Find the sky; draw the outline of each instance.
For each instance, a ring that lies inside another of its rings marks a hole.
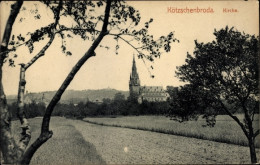
[[[148,61],[144,62],[136,57],[137,69],[140,79],[141,85],[154,86],[163,86],[164,88],[169,85],[178,86],[185,84],[175,76],[176,66],[180,66],[185,63],[187,52],[192,53],[195,47],[194,40],[198,40],[198,42],[210,42],[215,39],[213,34],[214,29],[218,30],[226,26],[233,27],[238,30],[253,35],[259,35],[259,20],[258,1],[148,1],[127,1],[127,3],[140,11],[142,22],[147,21],[152,17],[154,21],[150,26],[149,32],[156,38],[162,35],[167,35],[170,31],[174,31],[174,36],[181,42],[172,44],[171,52],[162,54],[161,59],[156,59],[153,65],[154,69],[152,70]],[[114,51],[115,43],[110,37],[105,37],[101,44],[111,46],[111,49],[99,48],[96,51],[96,56],[89,59],[82,67],[67,89],[81,90],[110,88],[127,91],[132,64],[133,55],[137,57],[137,53],[128,45],[122,42],[120,44],[119,54],[117,56]],[[67,41],[68,50],[72,52],[73,56],[67,56],[61,53],[61,41],[58,37],[46,52],[44,56],[41,58],[26,71],[26,90],[30,92],[52,91],[58,89],[71,69],[90,46],[90,42],[84,42],[77,37]],[[52,21],[53,17],[46,7],[40,3],[27,1],[22,5],[27,10],[22,10],[19,14],[13,27],[13,34],[26,33],[40,27],[48,24]],[[3,69],[3,79],[5,94],[10,95],[17,94],[19,78],[19,63],[25,63],[37,53],[45,44],[41,43],[35,46],[34,52],[31,55],[26,47],[21,47],[17,49],[18,58],[15,60],[16,67],[10,67],[6,64]],[[10,3],[6,2],[1,2],[0,25],[1,37],[3,34],[4,27],[10,11]],[[187,9],[203,9],[214,12],[204,13],[177,13],[176,9]],[[30,10],[37,7],[41,14],[41,19],[35,20]],[[232,9],[238,12],[225,12]],[[151,74],[155,76],[151,79]],[[19,21],[23,18],[22,22]]]

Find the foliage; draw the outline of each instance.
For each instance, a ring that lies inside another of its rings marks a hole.
[[[190,83],[190,88],[186,93],[190,93],[191,100],[187,107],[182,106],[186,112],[194,111],[194,101],[199,98],[198,103],[200,103],[199,107],[202,107],[209,125],[214,125],[215,123],[216,110],[223,111],[236,121],[243,131],[245,135],[249,140],[252,164],[256,162],[254,143],[255,138],[259,133],[259,128],[253,128],[254,115],[259,109],[259,83],[258,79],[259,73],[258,66],[259,52],[259,38],[253,35],[245,34],[231,28],[226,27],[225,29],[215,30],[214,35],[216,36],[216,40],[208,43],[199,43],[195,40],[195,49],[193,53],[193,56],[188,53],[186,63],[180,67],[178,67],[177,75],[182,81]],[[234,114],[238,112],[239,110],[243,112],[244,118],[241,122]],[[195,113],[186,113],[187,117],[191,116]],[[195,94],[191,92],[195,90]],[[199,97],[196,96],[197,93]]]
[[[224,99],[230,106],[229,108],[231,113],[236,113],[244,103],[251,116],[258,110],[258,101],[259,103],[258,93],[258,38],[250,35],[241,33],[232,29],[234,28],[229,29],[226,26],[226,29],[222,29],[214,32],[217,41],[213,41],[205,44],[195,41],[196,47],[194,53],[194,57],[189,54],[187,55],[186,64],[178,68],[179,69],[177,73],[180,79],[191,84],[190,88],[199,92],[198,97],[204,97],[201,101],[211,99],[211,101],[217,100],[218,101],[214,106],[223,110],[220,104]],[[204,92],[207,96],[202,96]]]
[[[120,93],[116,93],[114,97],[114,100],[117,101],[121,101],[125,100],[125,95],[123,95],[123,94],[119,92]]]
[[[170,95],[170,99],[173,100],[177,98],[177,94],[179,89],[178,88],[178,87],[171,86],[167,86],[166,88],[166,92]]]
[[[56,5],[54,15],[55,15],[54,19],[55,19],[53,22],[45,26],[41,27],[33,32],[27,32],[26,35],[25,35],[21,33],[17,34],[13,34],[8,44],[8,50],[4,51],[6,52],[1,52],[6,54],[6,58],[4,61],[4,62],[8,61],[10,66],[15,66],[15,58],[19,57],[18,56],[15,52],[16,51],[18,47],[25,45],[27,47],[28,47],[29,52],[32,53],[34,52],[34,47],[35,43],[39,42],[45,39],[46,38],[50,38],[57,34],[58,34],[58,32],[56,28],[59,18],[58,19],[56,15],[60,13],[58,11],[58,7]],[[36,18],[40,18],[42,16],[40,16],[38,8],[34,9],[31,9],[30,11]],[[22,11],[21,9],[21,12],[25,10],[27,10],[24,6]],[[19,23],[21,23],[24,18],[21,18]]]
[[[32,118],[36,117],[43,116],[45,111],[45,106],[47,106],[43,103],[36,103],[35,101],[31,102],[33,103],[25,104],[24,109],[25,107],[25,114],[27,118]],[[12,103],[12,104],[8,106],[8,110],[9,109],[12,116],[13,121],[14,119],[18,119],[17,112],[17,103]]]
[[[132,115],[163,115],[167,114],[169,108],[169,104],[166,102],[149,102],[145,101],[141,104],[135,103],[129,100],[112,100],[114,101],[105,102],[98,104],[94,102],[89,101],[85,103],[81,102],[77,104],[57,104],[53,113],[54,116],[61,116],[71,118],[83,119],[84,117],[91,116],[116,116],[121,115],[125,116]]]
[[[66,42],[79,35],[83,40],[87,40],[93,42],[101,32],[101,26],[104,20],[104,9],[106,2],[100,1],[54,1],[45,0],[40,1],[47,6],[53,13],[54,22],[35,30],[34,32],[29,32],[24,36],[21,34],[13,35],[9,44],[10,48],[6,52],[13,52],[13,56],[9,55],[9,66],[15,66],[14,60],[17,56],[14,51],[16,51],[17,47],[24,45],[28,47],[30,53],[33,53],[35,43],[39,42],[47,37],[49,38],[54,35],[59,35],[61,39],[61,43],[60,47],[62,52],[66,55],[70,55],[74,54],[69,50],[68,51]],[[163,52],[169,52],[171,49],[171,43],[175,42],[179,42],[174,36],[174,32],[171,32],[165,36],[162,36],[158,39],[154,39],[153,35],[149,34],[149,27],[153,20],[152,18],[141,25],[141,16],[138,10],[134,9],[134,7],[130,6],[125,1],[113,1],[111,5],[110,19],[108,23],[109,35],[116,41],[115,52],[117,55],[122,43],[126,43],[138,53],[138,58],[145,58],[152,61],[156,58],[161,56]],[[37,9],[32,11],[36,18],[41,16],[41,11]],[[65,20],[68,18],[72,18],[72,23],[63,23],[58,20]],[[99,45],[99,47],[109,49],[109,45]],[[62,3],[62,8],[59,10],[59,4]],[[25,6],[23,10],[26,10]]]
[[[206,118],[208,121],[208,126],[212,126],[211,127],[215,125],[215,121],[213,117],[214,117],[219,114],[220,114],[220,107],[216,107],[216,102],[214,98],[212,98],[210,94],[199,87],[196,87],[190,84],[181,87],[180,90],[176,91],[174,98],[170,101],[169,115],[171,118],[180,122],[191,120],[197,120],[199,116],[203,114],[203,118]]]

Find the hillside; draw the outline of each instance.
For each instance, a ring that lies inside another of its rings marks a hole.
[[[122,91],[114,89],[112,89],[106,88],[108,89],[90,90],[80,90],[82,91],[74,90],[69,90],[65,91],[61,98],[60,103],[71,103],[86,102],[87,100],[91,101],[95,101],[97,100],[102,101],[103,98],[106,98],[113,99],[115,94],[119,92],[126,96],[125,97],[126,99],[129,95],[129,92],[127,91]],[[56,92],[57,91],[45,91],[47,92],[31,93],[26,94],[31,96],[29,97],[36,101],[40,101],[43,97],[44,95],[44,100],[48,102],[50,101]],[[6,97],[9,105],[10,104],[16,101],[16,95],[10,95]]]

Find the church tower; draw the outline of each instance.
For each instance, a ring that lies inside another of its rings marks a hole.
[[[132,71],[130,75],[129,86],[130,96],[131,98],[135,98],[139,96],[140,84],[139,76],[137,72],[136,64],[134,56],[133,55]]]

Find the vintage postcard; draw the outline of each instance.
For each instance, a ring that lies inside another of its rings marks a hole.
[[[57,165],[88,164],[244,164],[259,163],[260,156],[259,105],[259,1],[116,1],[68,1],[22,1],[18,1],[0,1],[0,38],[1,42],[0,55],[1,68],[0,73],[1,139],[1,164],[53,164]]]

